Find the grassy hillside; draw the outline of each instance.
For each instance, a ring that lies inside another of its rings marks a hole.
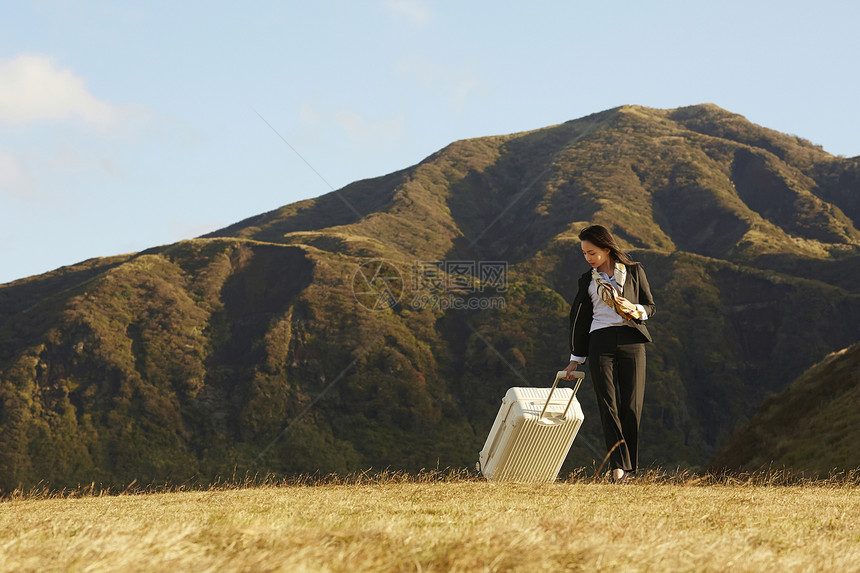
[[[542,570],[603,571],[760,571],[855,570],[860,557],[860,499],[854,484],[782,487],[723,483],[705,486],[689,481],[679,483],[645,480],[627,486],[577,480],[568,483],[533,485],[458,480],[442,482],[367,480],[365,484],[273,487],[63,499],[23,499],[0,502],[0,533],[4,546],[0,571],[86,570],[91,571],[356,571],[529,571]]]
[[[748,470],[770,464],[803,470],[813,474],[824,475],[833,470],[860,466],[860,343],[829,355],[794,381],[788,389],[766,400],[756,415],[724,445],[712,462],[713,466]]]
[[[58,487],[87,483],[211,480],[237,472],[346,472],[368,467],[413,470],[431,466],[471,467],[508,386],[546,385],[567,361],[567,314],[577,277],[586,269],[575,234],[588,223],[605,223],[646,267],[659,310],[652,320],[641,458],[647,464],[701,467],[764,400],[829,353],[860,341],[860,223],[858,159],[836,158],[804,140],[765,129],[711,104],[666,111],[628,105],[535,131],[454,142],[417,165],[241,221],[209,236],[134,254],[93,260],[0,287],[0,491],[43,481]],[[591,466],[602,459],[596,406],[588,381],[579,395],[587,418],[565,467]]]

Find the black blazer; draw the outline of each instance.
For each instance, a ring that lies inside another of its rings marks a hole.
[[[593,317],[593,305],[588,290],[592,279],[590,270],[582,275],[578,282],[578,291],[574,299],[570,312],[570,353],[577,356],[588,357],[588,351],[591,325]],[[633,304],[641,304],[645,309],[649,320],[656,313],[656,309],[644,269],[641,264],[627,265],[627,273],[622,290],[622,296]],[[643,320],[633,319],[630,325],[641,333],[644,337],[643,342],[652,342],[651,336]]]

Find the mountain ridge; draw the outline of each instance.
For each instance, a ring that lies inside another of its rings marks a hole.
[[[673,113],[636,106],[624,106],[554,126],[510,135],[459,141],[451,144],[410,168],[387,175],[379,188],[387,190],[386,201],[379,201],[375,204],[361,203],[355,207],[359,213],[372,214],[374,209],[387,203],[389,207],[407,210],[422,199],[446,197],[445,185],[459,184],[464,187],[475,188],[484,193],[476,193],[476,201],[482,197],[493,199],[486,188],[491,188],[506,199],[505,206],[509,208],[511,196],[517,194],[509,191],[505,196],[505,181],[501,179],[508,173],[502,173],[491,184],[487,183],[494,173],[487,173],[488,168],[492,170],[489,159],[497,160],[507,147],[518,145],[522,148],[528,145],[528,139],[536,139],[549,150],[550,161],[543,161],[548,164],[534,174],[523,168],[521,178],[516,181],[522,189],[528,190],[534,182],[534,175],[545,176],[556,166],[553,161],[559,162],[565,158],[555,156],[556,152],[565,151],[565,147],[583,140],[589,145],[588,136],[598,137],[609,129],[633,132],[643,117],[657,123],[662,132],[658,132],[657,138],[677,137],[677,125],[670,121],[673,116],[683,117],[687,123],[680,124],[685,128],[692,122],[700,131],[691,130],[687,133],[711,142],[711,154],[717,157],[719,151],[717,143],[734,142],[739,150],[745,150],[745,141],[765,141],[767,152],[774,152],[774,157],[795,157],[803,159],[803,168],[811,172],[810,158],[837,160],[818,147],[798,138],[759,128],[764,133],[756,136],[744,132],[754,126],[739,116],[722,110],[718,117],[724,125],[718,130],[706,130],[699,125],[688,119],[698,117],[695,113],[703,111],[712,117],[719,108],[711,105],[674,109]],[[820,215],[828,226],[842,228],[844,233],[835,232],[821,237],[804,237],[804,228],[796,229],[794,242],[785,236],[780,237],[783,247],[800,252],[827,249],[821,245],[834,244],[832,239],[841,240],[841,235],[847,235],[852,246],[856,248],[859,235],[853,225],[857,222],[849,219],[837,206]],[[646,237],[631,236],[631,246],[673,250],[676,246],[673,241],[656,228]],[[344,207],[343,202],[351,202],[362,186],[373,180],[366,180],[322,196],[328,204],[333,203],[345,212],[350,210]],[[775,224],[766,216],[756,213],[754,209],[744,208],[736,217],[744,220],[757,219],[747,230],[755,235],[759,227],[770,227],[764,231],[773,234]],[[447,206],[452,219],[460,215],[459,227],[468,230],[470,226],[467,221],[463,222],[470,215],[477,218],[472,208],[456,202]],[[754,154],[746,158],[754,163],[758,159],[757,174],[765,177],[778,168],[767,164],[767,158]],[[790,188],[781,190],[791,199],[807,199],[819,206],[814,200],[814,193],[794,193]],[[235,234],[238,224],[206,235],[210,237]],[[675,173],[663,174],[672,178],[675,188],[684,175],[676,166]],[[552,192],[552,187],[569,182],[548,177],[547,185]],[[289,217],[281,217],[281,225],[290,230],[309,230],[293,228]],[[457,172],[457,166],[445,158],[452,153],[458,160],[461,171]],[[242,230],[242,236],[253,236],[253,226]],[[317,205],[310,200],[293,205]],[[824,232],[820,224],[813,229],[820,234]],[[796,173],[787,173],[786,179],[800,176]],[[454,194],[454,197],[469,197],[468,193]],[[283,208],[269,213],[285,214]],[[425,184],[417,186],[412,185],[417,179]],[[678,231],[684,244],[686,239],[682,231]],[[690,250],[696,252],[698,245],[690,245]],[[724,171],[725,179],[731,179],[731,174]],[[552,194],[543,201],[549,205]],[[277,240],[277,233],[267,237]],[[724,208],[733,209],[729,201]],[[719,136],[703,132],[719,132]],[[730,185],[729,181],[715,187]],[[518,149],[511,149],[510,154],[516,153]],[[663,153],[671,153],[671,146]],[[469,170],[465,175],[461,170],[465,168]],[[599,210],[598,205],[594,205],[594,212]],[[647,115],[641,110],[649,110]],[[623,151],[615,151],[619,156]],[[636,175],[634,169],[630,176]],[[487,201],[480,205],[486,207]],[[399,185],[393,183],[399,179]],[[500,213],[491,213],[494,217]],[[712,178],[718,174],[712,173]],[[733,125],[734,131],[729,130]]]

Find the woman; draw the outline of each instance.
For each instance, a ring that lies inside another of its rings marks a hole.
[[[621,481],[638,468],[638,435],[645,384],[645,354],[644,343],[652,341],[644,322],[654,315],[656,309],[645,273],[641,265],[634,262],[620,249],[611,233],[603,226],[595,225],[583,229],[579,234],[583,254],[592,269],[581,276],[570,313],[570,362],[566,369],[568,380],[576,368],[588,358],[596,395],[613,478]]]

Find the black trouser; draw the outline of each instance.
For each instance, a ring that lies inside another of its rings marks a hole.
[[[589,354],[590,371],[596,393],[607,451],[611,451],[610,458],[611,469],[619,468],[628,471],[636,471],[638,462],[638,435],[644,394],[646,361],[643,335],[627,325],[596,330],[590,333]]]

